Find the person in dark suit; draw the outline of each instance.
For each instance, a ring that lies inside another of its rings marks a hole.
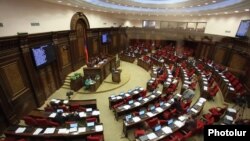
[[[190,115],[187,120],[185,124],[185,125],[187,129],[192,131],[193,130],[197,127],[197,122],[194,117],[193,115]]]
[[[65,118],[62,114],[62,112],[58,112],[54,119],[54,121],[58,122],[60,124],[64,124],[66,119]]]
[[[174,100],[173,107],[176,108],[177,111],[182,111],[181,100],[180,98],[174,98]]]

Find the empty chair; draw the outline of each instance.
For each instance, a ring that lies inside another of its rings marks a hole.
[[[150,128],[154,128],[158,123],[158,118],[152,118],[154,119],[149,119],[151,120],[147,121],[147,123]]]
[[[134,131],[134,135],[136,139],[137,138],[143,135],[145,135],[146,131],[145,133],[145,130],[141,129],[137,129]]]
[[[33,118],[29,116],[25,116],[23,119],[26,125],[33,126],[37,126],[38,125],[37,121]]]
[[[87,136],[87,141],[104,141],[103,135],[101,134],[94,134],[96,135],[91,135]]]
[[[86,122],[97,122],[98,121],[96,117],[90,117],[86,119]]]

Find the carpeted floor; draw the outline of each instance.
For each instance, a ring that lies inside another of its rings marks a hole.
[[[131,130],[129,134],[128,138],[124,138],[124,136],[122,132],[122,120],[116,121],[114,115],[114,113],[109,109],[108,102],[108,97],[113,94],[117,95],[121,92],[125,92],[138,86],[140,86],[144,88],[146,88],[146,83],[150,78],[150,73],[138,66],[134,63],[134,64],[121,61],[120,69],[125,73],[127,73],[125,77],[129,77],[126,84],[125,82],[123,85],[113,89],[110,91],[105,91],[97,93],[89,94],[85,94],[81,93],[81,89],[80,92],[75,92],[71,99],[76,100],[97,99],[97,106],[100,111],[100,119],[101,121],[104,125],[104,133],[105,141],[123,141],[134,140],[134,139],[132,135],[133,131]],[[203,113],[207,113],[208,109],[215,106],[223,106],[224,102],[221,92],[219,92],[214,99],[214,101],[210,101],[206,102],[205,106],[202,112]],[[66,99],[66,92],[70,90],[67,89],[62,88],[58,89],[55,93],[51,95],[47,101],[50,101],[50,99],[55,98]],[[191,141],[198,141],[203,140],[203,136],[197,136],[197,135],[189,139]],[[200,96],[199,86],[197,86],[195,98],[194,96],[193,101],[194,103]],[[243,117],[248,118],[250,117],[249,115],[250,109],[245,109],[249,111],[245,111]],[[108,85],[114,85],[110,83],[106,83],[105,86],[101,86],[100,88],[103,89],[107,89],[104,87],[111,87]],[[180,92],[181,84],[180,82],[178,88],[179,89],[175,92]],[[158,89],[162,92],[162,87],[161,85]],[[43,107],[42,105],[41,110]]]

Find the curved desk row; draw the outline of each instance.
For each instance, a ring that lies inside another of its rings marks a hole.
[[[24,138],[32,140],[32,141],[50,139],[56,139],[62,141],[71,141],[75,139],[81,139],[85,138],[89,135],[96,134],[103,134],[103,125],[101,124],[99,124],[92,127],[77,127],[73,129],[71,128],[56,128],[52,127],[44,128],[37,128],[26,126],[12,126],[8,128],[7,129],[4,133],[6,137]]]
[[[51,99],[50,104],[53,105],[66,105],[70,106],[75,105],[79,105],[85,107],[96,109],[97,109],[97,104],[96,99],[84,100],[69,100],[55,99]]]

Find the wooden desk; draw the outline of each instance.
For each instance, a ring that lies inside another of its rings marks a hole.
[[[120,94],[115,96],[115,95],[109,97],[109,107],[111,110],[111,107],[120,102],[125,100],[127,97],[131,97],[134,98],[132,97],[137,96],[141,93],[140,92],[144,90],[142,87],[138,87],[140,88],[137,88],[133,90],[130,92],[124,93],[120,93]]]
[[[57,113],[55,112],[48,112],[41,110],[34,110],[32,111],[27,115],[30,116],[37,118],[47,118],[45,119],[49,118],[53,120],[55,118],[49,116],[53,113]],[[79,115],[79,120],[81,120],[85,119],[89,117],[96,117],[98,120],[99,123],[99,114],[94,114],[99,112],[100,114],[99,110],[95,110],[97,109],[93,110],[92,112],[83,112],[87,115],[83,117],[80,117]],[[70,113],[64,112],[64,113],[70,115],[68,114],[72,114]],[[80,113],[79,111],[78,113]]]
[[[33,135],[37,128],[28,126],[12,126],[8,128],[4,131],[5,136],[8,137],[22,138],[29,139],[33,141],[39,141],[49,139],[56,139],[62,141],[71,141],[75,139],[87,139],[85,138],[89,135],[96,134],[103,134],[103,130],[98,131],[94,130],[91,130],[87,127],[85,127],[87,131],[76,134],[74,133],[76,132],[66,133],[62,134],[58,133],[59,129],[61,129],[61,127],[59,128],[55,128],[55,132],[51,134],[43,134],[46,128],[41,128],[43,129],[42,132],[36,135]],[[15,133],[16,129],[20,128],[18,127],[24,127],[27,129],[22,133]],[[99,125],[103,127],[102,123],[101,125],[100,123]],[[84,127],[85,126],[80,126],[80,127]]]
[[[125,104],[115,109],[114,110],[116,119],[118,120],[119,116],[124,115],[128,113],[132,113],[130,112],[137,110],[142,107],[144,107],[152,103],[153,103],[159,99],[161,95],[161,92],[159,91],[155,92],[154,92],[148,96],[139,101],[136,101],[132,104]]]
[[[137,65],[143,68],[147,71],[149,71],[152,65],[151,64],[146,62],[141,59],[136,59],[138,60]]]
[[[79,105],[85,107],[96,109],[97,109],[97,104],[96,99],[84,100],[68,100],[56,99],[52,99],[50,102],[51,105],[60,105],[64,104],[69,106],[74,105]],[[55,102],[52,100],[57,100],[60,102]]]
[[[129,56],[122,54],[119,55],[120,59],[120,60],[132,63],[135,61],[136,57]]]

